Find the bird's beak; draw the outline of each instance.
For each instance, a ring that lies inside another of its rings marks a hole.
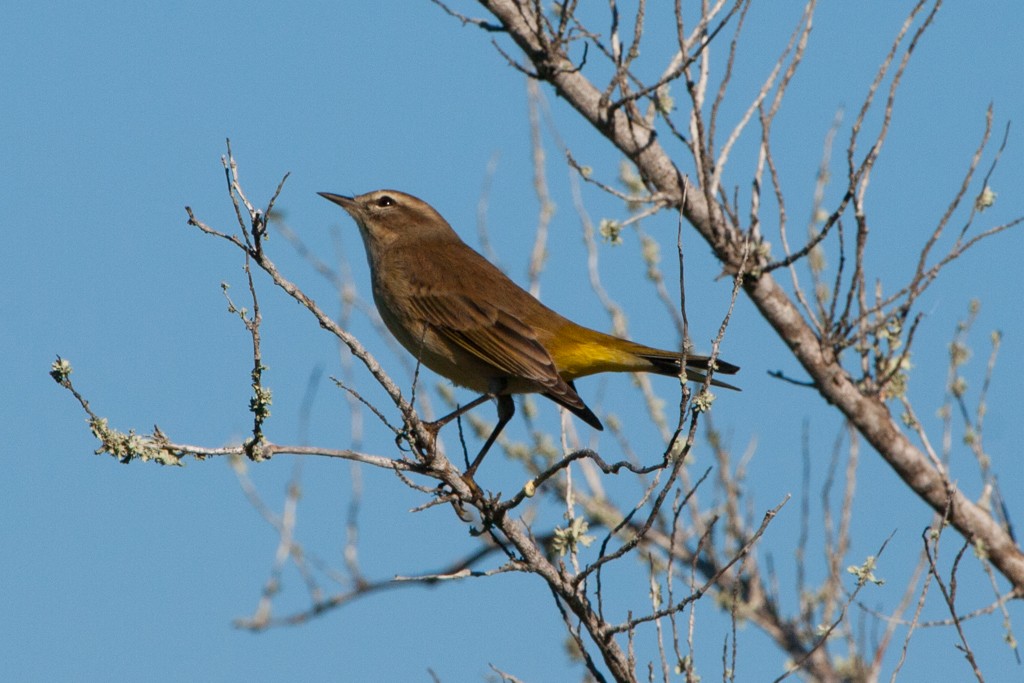
[[[319,195],[332,202],[340,206],[348,212],[351,213],[352,211],[357,205],[353,198],[326,192],[318,192]]]

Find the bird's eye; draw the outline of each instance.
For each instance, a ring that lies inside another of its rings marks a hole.
[[[395,202],[393,198],[387,195],[383,195],[377,199],[376,204],[379,207],[387,207],[395,205]]]

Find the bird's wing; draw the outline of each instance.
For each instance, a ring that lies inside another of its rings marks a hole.
[[[572,385],[561,377],[548,351],[537,339],[533,329],[516,317],[493,305],[479,302],[458,294],[446,293],[414,296],[409,301],[417,316],[427,324],[430,330],[495,368],[497,376],[522,380],[536,385],[537,391],[566,408],[595,428],[603,429],[600,420],[585,404]]]
[[[559,374],[550,355],[528,325],[490,303],[475,301],[467,296],[449,292],[413,295],[408,301],[416,317],[422,320],[431,331],[490,365],[501,375],[523,379],[537,384],[547,392],[562,385],[569,388]]]

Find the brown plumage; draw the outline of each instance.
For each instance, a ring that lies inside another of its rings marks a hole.
[[[431,206],[416,197],[393,190],[380,190],[354,197],[319,193],[340,206],[356,221],[363,239],[371,273],[373,298],[385,324],[400,343],[424,365],[457,384],[498,399],[499,421],[470,470],[470,474],[514,413],[513,393],[541,393],[597,429],[604,427],[578,394],[572,382],[577,378],[600,372],[649,372],[678,377],[682,354],[642,345],[580,326],[548,308],[461,240],[447,222]],[[709,357],[686,355],[686,378],[702,382],[709,365]],[[740,368],[717,359],[714,373],[733,374]],[[462,412],[464,408],[435,423],[438,428]],[[730,385],[712,379],[713,385],[736,389]]]

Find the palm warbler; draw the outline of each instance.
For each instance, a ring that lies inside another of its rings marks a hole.
[[[398,191],[380,190],[354,197],[322,192],[318,194],[343,208],[356,222],[363,240],[371,272],[373,297],[384,323],[400,343],[424,365],[457,384],[481,393],[481,397],[429,426],[434,431],[459,415],[492,397],[497,399],[498,422],[468,471],[471,475],[515,411],[512,393],[540,393],[565,408],[596,429],[604,429],[600,421],[579,396],[573,383],[576,378],[602,372],[648,372],[679,377],[683,355],[677,351],[659,350],[577,325],[544,305],[461,240],[444,218],[425,201]],[[686,355],[686,378],[702,382],[711,362],[709,357]],[[719,360],[714,364],[715,373],[734,374],[739,367]],[[712,380],[713,385],[736,389],[730,385]]]

